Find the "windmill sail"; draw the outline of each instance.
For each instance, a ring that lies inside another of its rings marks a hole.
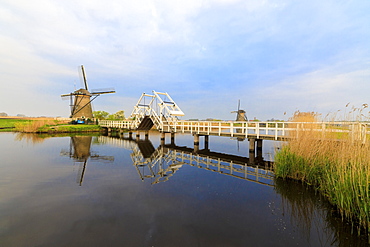
[[[88,90],[88,86],[85,71],[83,65],[81,65],[81,69],[85,88],[82,88],[71,93],[61,95],[61,97],[70,97],[71,101],[71,115],[70,117],[74,119],[89,119],[93,118],[91,102],[95,99],[100,95],[102,94],[115,93],[115,89],[94,91],[91,94]]]

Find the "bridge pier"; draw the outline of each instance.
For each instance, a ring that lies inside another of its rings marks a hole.
[[[193,134],[194,138],[194,152],[198,152],[199,151],[200,141],[200,136],[204,136],[204,148],[205,150],[209,150],[209,135],[205,135]]]
[[[250,138],[248,139],[249,143],[249,160],[251,164],[254,164],[255,162],[255,158],[262,157],[262,154],[263,140],[261,139]]]
[[[145,134],[145,139],[146,141],[149,140],[149,131],[146,131]]]
[[[165,144],[165,132],[161,132],[160,142],[161,146],[164,146]]]
[[[194,136],[194,146],[199,146],[199,135],[197,134],[192,135]]]
[[[171,132],[171,145],[175,145],[175,133],[173,132]]]
[[[257,152],[257,157],[263,156],[262,155],[262,145],[263,141],[262,139],[258,139],[256,140],[257,144],[256,150]]]
[[[209,137],[210,136],[206,135],[204,137],[204,149],[209,150]]]
[[[193,134],[194,140],[194,146],[193,150],[194,148],[194,153],[197,153],[199,150],[199,135],[197,134]]]
[[[252,138],[250,138],[248,139],[249,143],[249,160],[250,164],[254,164],[255,162],[255,149],[256,139]]]
[[[132,136],[133,132],[131,131],[129,131],[129,139],[132,139]]]
[[[166,133],[170,133],[168,132],[161,132],[160,142],[163,147],[165,144],[165,137]],[[171,143],[169,144],[174,145],[175,145],[175,134],[174,132],[170,132],[171,134]]]
[[[103,129],[103,134],[106,135],[108,134],[108,128],[106,127],[101,128]]]

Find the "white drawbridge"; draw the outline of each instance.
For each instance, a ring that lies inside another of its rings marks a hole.
[[[117,121],[104,120],[99,122],[100,126],[105,128],[112,129],[135,131],[149,131],[154,125],[161,133],[185,133],[192,134],[196,136],[219,136],[256,139],[281,140],[286,140],[290,138],[297,138],[302,131],[311,130],[322,134],[322,139],[327,139],[335,133],[348,133],[352,141],[361,141],[364,143],[369,140],[370,130],[370,122],[349,121],[343,122],[279,122],[229,121],[217,121],[179,120],[178,116],[184,116],[184,114],[168,93],[162,93],[154,91],[150,94],[143,93],[134,107],[130,119],[131,120]]]
[[[178,121],[178,116],[184,116],[184,114],[168,93],[164,93],[153,91],[153,94],[149,94],[143,93],[134,108],[130,117],[134,119],[131,126],[131,129],[142,130],[150,130],[154,126],[159,130],[170,129],[170,126],[173,126],[173,123]]]

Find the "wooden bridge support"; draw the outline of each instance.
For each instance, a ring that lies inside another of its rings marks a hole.
[[[173,132],[171,132],[171,145],[175,145],[175,133]]]
[[[165,134],[170,132],[161,132],[161,137],[160,142],[162,146],[165,145]],[[173,132],[171,132],[171,145],[175,145],[175,133]]]
[[[255,145],[256,139],[252,138],[250,138],[249,140],[248,138],[249,144],[249,160],[250,164],[254,164],[255,160]]]
[[[194,153],[197,153],[199,150],[199,135],[197,134],[192,135],[194,136]]]
[[[165,144],[165,132],[161,132],[161,136],[160,141],[161,146],[164,146]]]
[[[124,133],[124,129],[121,129],[120,127],[119,131],[119,135],[123,135]]]
[[[256,154],[257,152],[257,157],[263,156],[262,155],[262,144],[263,140],[262,139],[257,139],[256,141],[257,143],[256,152],[257,150]]]
[[[145,134],[145,140],[148,141],[149,139],[149,131],[146,131]]]
[[[195,153],[199,151],[200,147],[199,149],[200,143],[200,136],[204,136],[204,148],[205,150],[209,150],[209,135],[203,135],[195,134],[193,135],[194,137],[194,151]]]
[[[206,135],[204,137],[204,149],[209,150],[209,137],[210,136]]]
[[[258,157],[262,157],[262,150],[263,144],[262,139],[249,138],[248,140],[249,142],[249,160],[251,164],[254,164],[255,162],[255,158]]]

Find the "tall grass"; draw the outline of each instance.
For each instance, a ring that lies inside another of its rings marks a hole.
[[[354,141],[351,135],[333,135],[333,129],[324,129],[319,132],[315,129],[319,122],[317,114],[311,113],[296,113],[290,121],[306,122],[305,129],[298,129],[292,133],[292,138],[275,154],[275,173],[277,177],[290,178],[302,181],[315,187],[325,195],[331,203],[337,207],[342,216],[358,223],[362,229],[370,230],[370,144],[368,140],[364,141]],[[358,114],[362,114],[362,110],[358,110]],[[360,136],[361,132],[353,134]]]
[[[45,126],[55,125],[59,122],[58,121],[52,120],[30,120],[26,122],[23,122],[15,123],[15,127],[16,131],[21,132],[27,133],[31,133],[38,132],[39,129]]]
[[[73,125],[67,124],[66,125],[64,121],[50,120],[30,120],[26,122],[23,122],[15,123],[15,131],[25,133],[52,133],[73,132],[97,132],[101,130],[100,126],[96,125]]]

